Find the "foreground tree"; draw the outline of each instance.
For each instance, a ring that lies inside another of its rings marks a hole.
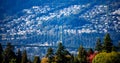
[[[103,52],[98,54],[97,54],[93,60],[92,63],[120,63],[120,53],[116,52],[106,53],[107,52]]]
[[[44,57],[41,59],[41,63],[48,63],[48,58]]]
[[[68,63],[66,62],[71,61],[66,57],[69,56],[70,56],[70,54],[65,48],[62,44],[63,43],[59,43],[58,46],[58,48],[56,54],[57,59],[57,63]]]
[[[117,51],[117,47],[113,46],[112,47],[112,51],[116,52]]]
[[[34,58],[34,62],[32,63],[40,63],[40,59],[39,56],[35,56]]]
[[[2,56],[3,50],[1,43],[0,44],[0,63],[2,63],[3,59],[3,54]]]
[[[75,55],[73,63],[79,63],[78,57],[76,56]]]
[[[22,59],[21,63],[27,63],[28,62],[26,50],[24,50],[22,55]]]
[[[3,50],[1,43],[0,44],[0,54],[2,54]]]
[[[54,60],[54,56],[53,49],[52,48],[48,48],[46,56],[48,59],[48,63],[52,63]]]
[[[112,41],[110,37],[109,33],[107,33],[104,39],[104,44],[103,45],[104,51],[109,52],[113,51],[112,50],[112,44],[113,46]]]
[[[80,63],[86,63],[87,61],[87,54],[84,48],[82,47],[84,46],[80,46],[79,50],[78,51],[78,59]]]
[[[98,38],[96,43],[95,50],[97,51],[101,51],[102,49],[101,41],[100,38]]]
[[[118,51],[120,51],[120,40],[118,43]]]
[[[17,63],[21,63],[22,55],[20,49],[18,49],[17,56]]]
[[[94,52],[92,48],[91,47],[88,51],[88,56],[92,55]]]
[[[12,47],[11,43],[8,43],[6,48],[4,52],[4,56],[3,63],[7,63],[11,62],[12,59],[15,59],[16,61],[16,56],[13,50],[13,45]]]

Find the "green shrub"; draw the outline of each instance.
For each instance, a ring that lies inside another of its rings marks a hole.
[[[116,52],[107,53],[103,52],[101,53],[100,53],[97,55],[95,57],[92,62],[93,63],[120,63],[120,53]]]

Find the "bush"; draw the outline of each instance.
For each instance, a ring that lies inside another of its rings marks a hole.
[[[92,62],[93,63],[120,63],[120,53],[116,52],[114,52],[108,53],[104,52],[102,53],[98,53],[100,54],[96,55]]]

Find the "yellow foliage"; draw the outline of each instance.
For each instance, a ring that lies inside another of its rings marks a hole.
[[[48,58],[44,57],[43,57],[41,61],[41,63],[48,63]]]
[[[105,53],[107,52],[103,52],[98,54],[97,54],[93,60],[92,63],[120,63],[120,54],[117,52]]]
[[[67,56],[65,57],[70,59],[72,57],[69,55],[65,55]]]

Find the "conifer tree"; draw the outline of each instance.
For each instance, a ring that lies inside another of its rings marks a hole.
[[[118,49],[120,52],[120,40],[118,43]]]
[[[40,63],[40,59],[39,56],[35,56],[34,58],[34,62],[32,63]]]
[[[116,52],[117,51],[117,47],[113,46],[112,47],[112,51]]]
[[[48,59],[48,63],[52,63],[54,59],[54,55],[53,50],[52,48],[48,48],[46,56]]]
[[[28,59],[27,60],[27,55],[26,50],[24,50],[22,55],[22,59],[21,63],[27,63]]]
[[[59,43],[58,46],[57,52],[56,53],[57,59],[57,63],[67,63],[67,60],[66,55],[70,55],[70,54],[65,48],[62,44],[63,43]]]
[[[13,45],[12,47],[11,43],[7,43],[7,46],[4,52],[3,51],[4,55],[3,63],[7,63],[11,61],[12,59],[16,59],[16,56],[13,50]]]
[[[2,63],[3,59],[3,54],[2,56],[3,50],[1,43],[0,44],[0,63]]]
[[[22,55],[20,49],[18,49],[17,56],[17,63],[21,63]]]
[[[86,63],[87,59],[86,56],[87,58],[87,54],[84,48],[82,47],[84,46],[80,46],[80,48],[78,50],[78,59],[80,63]]]
[[[3,50],[1,43],[0,44],[0,54],[2,54]]]
[[[101,51],[102,49],[101,41],[100,38],[98,38],[96,43],[95,50],[97,51]]]
[[[77,56],[74,57],[74,62],[72,63],[80,63]]]
[[[104,38],[104,42],[103,47],[106,52],[111,52],[112,50],[112,44],[113,46],[112,41],[108,32]]]

